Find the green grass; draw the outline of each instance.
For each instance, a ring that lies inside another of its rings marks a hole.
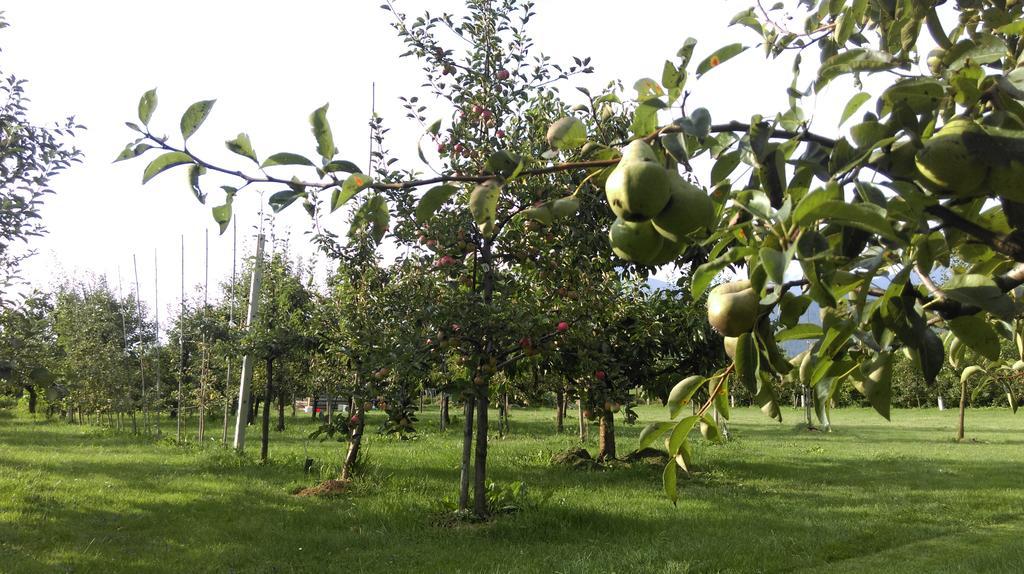
[[[638,466],[595,473],[549,466],[550,453],[576,444],[572,434],[554,435],[550,411],[513,411],[513,436],[491,442],[489,477],[501,483],[524,481],[539,505],[480,526],[435,527],[436,500],[453,497],[457,484],[460,434],[433,432],[436,411],[423,415],[419,440],[403,442],[370,435],[365,468],[350,494],[329,499],[299,498],[290,493],[321,478],[302,474],[307,448],[325,478],[336,472],[344,445],[303,440],[312,425],[305,417],[290,421],[288,432],[272,434],[271,464],[259,466],[249,457],[259,451],[253,430],[247,457],[237,457],[216,445],[181,447],[64,423],[41,423],[0,411],[0,572],[476,572],[759,572],[800,571],[877,572],[1019,572],[1024,566],[1024,432],[1024,419],[1006,411],[971,410],[966,434],[978,442],[954,443],[955,411],[896,411],[890,424],[868,410],[850,409],[835,412],[836,432],[825,434],[799,430],[800,411],[786,411],[786,425],[775,424],[755,410],[736,409],[731,427],[736,440],[724,445],[698,444],[696,460],[705,473],[681,483],[682,499],[675,508],[661,494],[660,468]],[[622,453],[634,447],[640,427],[619,426]],[[640,408],[643,421],[661,420],[663,408]]]

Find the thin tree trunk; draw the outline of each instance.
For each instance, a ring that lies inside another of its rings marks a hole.
[[[556,433],[564,433],[564,428],[565,406],[566,406],[565,393],[563,389],[559,388],[556,392]]]
[[[460,475],[459,511],[468,510],[470,473],[470,466],[472,454],[473,435],[474,425],[474,414],[475,398],[466,396],[465,400],[464,413],[465,417],[462,459]]]
[[[497,406],[499,418],[498,422],[499,424],[499,438],[504,438],[505,434],[505,402],[503,396],[499,395],[497,402]]]
[[[474,512],[478,517],[485,518],[488,514],[486,488],[486,465],[488,445],[488,420],[489,390],[484,388],[478,401],[477,411],[476,445],[474,463]]]
[[[587,423],[586,419],[584,415],[583,401],[582,396],[578,401],[579,436],[580,443],[585,443],[587,440]]]
[[[34,386],[27,386],[26,389],[29,395],[28,400],[28,408],[30,414],[36,414],[37,406],[37,399],[38,397],[37,392]]]
[[[614,430],[614,415],[609,409],[603,409],[599,429],[599,445],[598,460],[602,461],[607,460],[611,460],[616,458],[616,446]]]
[[[278,417],[277,426],[276,430],[280,432],[285,430],[285,392],[283,388],[278,392]]]
[[[442,393],[440,407],[440,430],[445,431],[450,423],[449,406],[449,397],[448,393]]]
[[[222,441],[222,445],[226,445],[227,441],[229,425],[230,413],[230,406],[231,402],[226,395],[224,401],[223,422]]]
[[[341,480],[351,480],[352,472],[358,459],[363,434],[365,425],[365,415],[360,405],[355,405],[355,413],[353,416],[358,418],[349,440],[349,444],[341,474]]]
[[[964,424],[965,418],[965,412],[967,401],[967,383],[966,379],[961,384],[961,395],[960,399],[959,412],[957,436],[957,440],[960,441],[964,439],[965,433],[965,428]]]
[[[261,451],[260,458],[261,461],[266,461],[268,456],[270,414],[270,410],[272,405],[273,379],[273,359],[268,357],[266,360],[266,384],[262,421]]]
[[[326,415],[326,424],[331,425],[333,422],[333,397],[329,392],[326,396],[326,403],[325,407]]]
[[[504,414],[505,436],[511,434],[510,417],[510,402],[508,393],[506,392],[503,399],[504,407]]]

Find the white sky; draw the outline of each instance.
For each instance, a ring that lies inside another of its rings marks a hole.
[[[153,303],[154,251],[159,255],[160,315],[166,318],[179,293],[181,235],[186,239],[185,283],[189,288],[202,282],[204,232],[209,229],[211,284],[231,273],[231,231],[219,238],[208,208],[221,202],[220,191],[212,191],[205,207],[188,190],[183,167],[161,175],[144,187],[140,183],[145,160],[110,163],[133,136],[122,122],[135,121],[138,98],[146,90],[157,86],[160,103],[151,126],[177,136],[179,115],[195,100],[217,98],[212,115],[190,142],[192,148],[210,159],[243,167],[246,161],[228,152],[222,143],[245,130],[261,158],[281,150],[315,155],[307,118],[311,111],[326,102],[340,156],[366,166],[371,81],[377,85],[377,110],[391,128],[390,146],[405,167],[421,168],[414,146],[422,128],[404,119],[397,96],[423,95],[417,61],[397,58],[403,49],[379,0],[360,2],[179,1],[172,3],[125,1],[15,0],[4,7],[10,27],[0,32],[2,72],[27,79],[33,119],[47,123],[73,113],[88,129],[75,143],[85,151],[85,162],[53,181],[57,194],[48,198],[42,214],[50,234],[32,244],[40,251],[24,266],[25,277],[42,286],[61,275],[106,274],[116,286],[118,268],[127,289],[135,253],[144,300]],[[735,40],[751,46],[757,38],[748,29],[724,27],[732,15],[750,5],[750,1],[632,1],[628,3],[540,2],[530,31],[540,50],[562,63],[574,56],[592,56],[596,72],[562,88],[567,99],[578,97],[572,84],[597,88],[616,78],[628,85],[645,75],[659,79],[664,59],[672,59],[687,36],[698,38],[696,60]],[[697,82],[691,76],[689,108],[708,106],[715,121],[745,120],[755,113],[771,114],[786,108],[785,89],[790,80],[790,61],[768,62],[760,49],[750,50]],[[834,133],[838,112],[852,93],[847,82],[836,82],[832,92],[804,104],[825,133]],[[307,256],[314,254],[302,233],[309,228],[309,218],[297,203],[279,215],[277,227],[292,234],[292,245]],[[261,199],[250,191],[235,199],[240,245],[250,245]],[[461,12],[460,1],[399,2],[398,8],[413,16],[423,10]],[[336,213],[327,223],[338,232],[342,216]],[[438,108],[433,117],[451,117]]]

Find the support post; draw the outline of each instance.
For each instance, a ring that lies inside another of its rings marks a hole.
[[[247,353],[243,358],[234,441],[234,448],[241,452],[244,448],[247,422],[250,409],[249,401],[253,370],[253,361],[255,357]],[[252,325],[256,317],[259,299],[259,292],[262,275],[262,261],[264,245],[264,234],[258,234],[255,260],[251,282],[246,320],[246,329]]]

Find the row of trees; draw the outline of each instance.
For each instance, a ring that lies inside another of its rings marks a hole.
[[[374,118],[375,163],[365,171],[338,156],[324,106],[310,116],[319,161],[291,152],[259,157],[245,133],[226,146],[259,169],[245,170],[211,163],[148,127],[156,102],[154,91],[142,97],[138,138],[121,153],[124,160],[157,150],[145,171],[145,181],[178,164],[191,166],[194,186],[208,170],[231,177],[227,200],[244,187],[281,186],[269,201],[278,209],[301,200],[325,249],[337,254],[336,237],[323,230],[323,216],[356,198],[350,235],[409,247],[417,240],[438,250],[434,268],[467,288],[449,294],[464,311],[456,339],[474,380],[485,384],[499,365],[513,365],[520,330],[507,329],[517,299],[508,296],[517,277],[531,277],[531,286],[541,288],[546,277],[557,277],[568,290],[592,277],[644,275],[655,264],[689,266],[692,295],[696,301],[725,268],[744,268],[748,279],[716,290],[711,321],[727,338],[732,363],[697,365],[668,397],[673,419],[693,397],[703,397],[695,415],[647,428],[642,444],[664,435],[674,462],[665,467],[665,491],[676,497],[676,465],[688,468],[689,430],[699,425],[707,438],[721,435],[711,409],[725,410],[724,397],[730,381],[746,390],[770,417],[780,418],[780,393],[787,380],[809,387],[810,403],[823,427],[839,391],[853,386],[884,416],[890,416],[894,356],[904,353],[930,385],[947,363],[962,371],[962,389],[973,376],[990,383],[1023,364],[1001,352],[1000,337],[1013,341],[1021,355],[1018,288],[1024,281],[1024,255],[1019,236],[1023,117],[1019,79],[1021,5],[983,0],[942,7],[929,2],[821,1],[753,7],[738,14],[731,23],[751,30],[769,58],[788,60],[794,73],[785,111],[714,124],[709,109],[686,107],[692,78],[715,72],[749,47],[730,43],[697,60],[695,41],[687,40],[657,79],[641,78],[629,99],[615,83],[570,109],[556,89],[576,75],[594,71],[586,57],[563,67],[529,54],[533,45],[524,30],[534,13],[531,2],[470,0],[463,18],[445,14],[408,18],[388,3],[407,53],[423,63],[425,89],[455,112],[450,124],[429,121],[420,97],[405,98],[409,117],[425,127],[419,155],[437,177],[392,169],[379,118]],[[830,137],[814,131],[803,104],[828,85],[878,74],[880,90],[856,92],[843,112],[843,124],[872,99],[876,105],[851,127]],[[474,512],[483,515],[490,385],[480,384],[467,402],[461,507],[467,508],[470,458],[474,463]],[[183,141],[195,134],[213,105],[206,100],[190,107],[180,121]],[[591,353],[616,347],[589,334],[574,354],[581,372],[592,372]],[[604,306],[599,285],[583,294],[583,303],[607,325],[618,305]],[[783,355],[779,341],[807,339],[812,347],[797,358]],[[823,309],[821,325],[798,322],[812,301]],[[611,227],[612,256],[600,232],[613,217],[619,217]],[[940,286],[931,277],[935,269],[947,269],[951,279]],[[547,290],[544,305],[572,309]],[[214,209],[215,219],[227,222],[230,203]],[[924,31],[939,48],[925,55]],[[697,199],[691,182],[708,185]],[[436,144],[438,155],[424,150],[423,140]],[[609,385],[607,406],[614,407],[615,388]],[[678,189],[684,205],[671,208]],[[809,80],[801,76],[815,59]]]

